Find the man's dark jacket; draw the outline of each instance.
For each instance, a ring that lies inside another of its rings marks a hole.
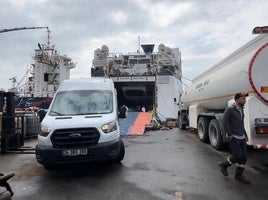
[[[247,136],[246,131],[244,127],[244,114],[243,109],[241,109],[241,113],[235,105],[232,106],[226,109],[225,114],[224,112],[223,124],[225,132],[226,134],[227,132],[228,136],[233,136],[233,135],[241,137],[241,136],[245,135],[246,138]]]

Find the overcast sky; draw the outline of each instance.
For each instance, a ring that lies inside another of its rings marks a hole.
[[[191,80],[247,42],[255,37],[251,32],[254,27],[267,25],[268,13],[268,1],[260,0],[145,0],[0,0],[0,29],[5,29],[19,27],[48,26],[51,31],[51,41],[59,52],[72,58],[78,67],[71,70],[71,77],[82,77],[89,76],[95,49],[99,48],[104,44],[109,47],[110,52],[135,52],[138,48],[138,35],[142,44],[155,44],[155,51],[160,43],[170,47],[179,47],[182,54],[182,64],[183,76]],[[33,64],[34,49],[38,48],[37,43],[47,43],[45,28],[40,30],[28,30],[0,33],[0,88],[8,89],[12,87],[12,82],[8,79],[17,75],[18,82],[25,74],[27,65]]]

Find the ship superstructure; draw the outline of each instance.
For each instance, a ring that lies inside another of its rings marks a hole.
[[[58,88],[61,82],[65,80],[70,78],[70,69],[75,68],[75,64],[73,63],[71,58],[64,55],[59,54],[54,48],[55,47],[51,47],[44,45],[38,45],[40,48],[35,50],[35,58],[34,56],[35,63],[33,66],[33,75],[29,79],[29,84],[28,88],[31,96],[38,97],[52,97]]]
[[[118,94],[118,106],[125,105],[139,109],[144,106],[147,110],[153,110],[157,114],[160,119],[164,120],[168,118],[177,118],[178,104],[180,100],[180,93],[182,92],[181,71],[181,54],[178,48],[170,48],[161,43],[158,47],[158,52],[154,52],[154,44],[146,44],[141,45],[143,52],[138,51],[134,53],[109,53],[109,48],[104,45],[94,52],[93,66],[91,72],[91,76],[100,76],[114,79],[113,80]]]
[[[35,63],[30,65],[27,69],[25,74],[20,81],[17,82],[17,76],[12,77],[8,80],[12,80],[13,86],[9,91],[14,92],[21,96],[36,97],[52,97],[58,88],[60,83],[65,80],[70,78],[70,69],[75,68],[75,65],[70,58],[65,55],[60,54],[54,49],[55,45],[50,45],[50,34],[51,32],[48,27],[18,27],[20,28],[0,29],[0,33],[5,33],[5,32],[26,30],[41,29],[47,29],[47,44],[38,44],[39,48],[35,50],[35,55],[33,58],[35,61]],[[23,83],[24,78],[28,79]]]
[[[33,58],[35,63],[29,66],[26,72],[25,76],[27,79],[24,84],[19,85],[13,80],[14,85],[18,85],[10,90],[15,92],[17,96],[15,99],[16,107],[21,108],[33,107],[37,107],[47,109],[52,99],[54,94],[58,88],[61,82],[65,80],[70,78],[70,70],[75,68],[75,63],[73,63],[71,58],[65,55],[60,54],[53,46],[42,44],[38,44],[39,49],[35,49],[35,54]]]

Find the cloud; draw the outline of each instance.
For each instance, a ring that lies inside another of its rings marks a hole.
[[[188,13],[190,13],[191,8],[191,4],[186,2],[174,4],[167,3],[164,1],[156,3],[154,3],[150,2],[146,4],[143,5],[143,8],[146,9],[149,14],[150,18],[154,24],[156,24],[161,27],[166,27],[170,25],[174,22],[181,19],[184,16]]]
[[[116,11],[118,12],[113,12],[110,14],[111,20],[112,20],[116,23],[120,25],[121,24],[125,24],[127,21],[127,14],[121,11]]]
[[[156,51],[160,43],[173,47],[179,47],[182,53],[182,60],[183,76],[193,78],[215,64],[254,37],[251,32],[254,26],[261,25],[266,25],[268,2],[260,0],[253,0],[246,2],[242,0],[228,0],[224,1],[206,0],[202,1],[194,0],[138,0],[134,1],[130,0],[93,0],[89,1],[79,0],[57,0],[53,1],[45,0],[16,0],[12,1],[0,0],[0,13],[1,25],[0,29],[31,26],[48,26],[51,31],[50,44],[55,44],[58,51],[69,56],[77,63],[77,67],[71,71],[71,77],[85,76],[89,75],[95,50],[105,44],[109,47],[110,52],[137,52],[139,35],[141,43],[154,43]],[[12,83],[8,78],[16,76],[20,78],[25,74],[27,65],[33,63],[32,57],[37,44],[47,42],[47,33],[45,29],[0,33],[0,69],[4,73],[0,73],[0,88],[10,88]]]

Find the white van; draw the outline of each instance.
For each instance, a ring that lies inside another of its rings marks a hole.
[[[60,164],[75,163],[80,163],[96,161],[105,161],[120,162],[124,159],[125,151],[124,144],[120,137],[120,133],[118,121],[117,96],[113,81],[106,78],[86,78],[82,79],[72,79],[62,82],[53,99],[46,115],[41,124],[41,132],[38,136],[38,143],[36,146],[36,160],[47,168]]]

